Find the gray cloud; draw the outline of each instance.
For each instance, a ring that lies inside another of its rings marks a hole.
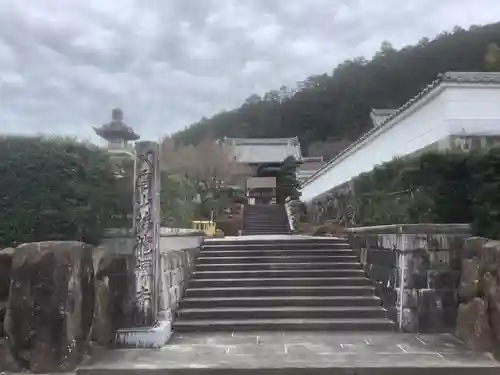
[[[236,107],[249,95],[295,83],[313,74],[330,73],[339,61],[361,55],[370,58],[384,40],[389,40],[397,47],[413,43],[425,35],[431,37],[458,24],[464,26],[498,21],[500,14],[500,7],[495,0],[442,0],[438,2],[430,0],[383,0],[149,0],[37,0],[0,0],[0,132],[28,134],[43,133],[69,135],[95,139],[91,126],[107,122],[111,108],[118,106],[124,109],[127,122],[145,138],[153,139],[180,129],[204,116],[210,116],[221,110]]]

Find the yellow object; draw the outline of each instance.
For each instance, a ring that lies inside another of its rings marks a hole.
[[[193,229],[203,231],[208,236],[215,236],[216,230],[216,223],[212,221],[193,221],[192,223],[192,227]]]

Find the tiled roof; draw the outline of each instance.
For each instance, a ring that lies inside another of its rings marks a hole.
[[[500,72],[446,72],[438,76],[438,80],[442,82],[470,83],[493,83],[500,84]]]
[[[252,139],[238,138],[226,138],[223,145],[231,151],[238,162],[259,164],[260,163],[279,163],[285,160],[288,156],[292,156],[299,160],[301,159],[300,143],[297,137],[293,138],[256,138]]]
[[[397,110],[395,109],[372,109],[372,111],[371,113],[376,116],[388,116],[395,112]]]
[[[396,109],[372,109],[371,113],[370,111],[370,116],[374,125],[374,126],[378,126],[388,117],[397,111]]]
[[[471,84],[495,84],[500,85],[500,72],[446,72],[438,75],[437,79],[432,82],[416,95],[409,100],[382,121],[378,126],[373,128],[327,163],[319,170],[311,176],[308,180],[304,181],[304,185],[328,168],[339,158],[343,156],[347,152],[389,123],[391,120],[423,98],[431,91],[442,83]]]
[[[323,156],[312,156],[308,157],[304,157],[302,158],[302,162],[306,163],[309,162],[323,162]]]
[[[132,127],[126,125],[123,121],[123,112],[120,108],[116,108],[112,110],[112,119],[110,123],[102,125],[101,127],[93,127],[96,134],[107,140],[125,139],[126,140],[136,140],[141,137],[133,131]]]
[[[292,138],[225,138],[224,143],[228,145],[232,144],[235,145],[266,145],[275,144],[279,145],[288,144],[299,144],[299,141],[297,137]]]
[[[383,126],[400,113],[428,94],[429,92],[442,83],[478,84],[500,84],[500,72],[447,72],[438,75],[438,78],[432,82],[416,95],[396,110],[379,125]]]

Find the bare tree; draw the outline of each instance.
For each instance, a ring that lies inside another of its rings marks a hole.
[[[186,146],[176,147],[172,139],[166,137],[162,143],[162,168],[170,173],[175,175],[188,177],[195,185],[199,200],[200,206],[200,215],[204,217],[211,217],[214,211],[216,215],[220,214],[227,204],[225,194],[221,188],[230,185],[236,185],[243,188],[243,184],[246,178],[251,175],[251,168],[245,164],[239,163],[235,160],[230,150],[224,150],[221,144],[216,143],[212,140],[206,140],[202,142],[197,146]]]
[[[250,167],[235,160],[232,154],[226,150],[219,144],[212,140],[208,139],[203,141],[197,146],[184,146],[176,147],[171,138],[165,138],[162,143],[162,167],[172,173],[179,175],[186,175],[192,179],[210,184],[212,181],[216,180],[225,184],[236,184],[251,173]]]

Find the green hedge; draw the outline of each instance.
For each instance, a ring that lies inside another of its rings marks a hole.
[[[380,225],[384,224],[428,222],[439,223],[471,223],[476,234],[492,238],[500,238],[500,147],[468,153],[427,153],[418,157],[399,159],[384,164],[367,173],[361,175],[353,180],[354,194],[354,204],[357,216],[357,225]]]
[[[107,153],[95,147],[65,139],[51,138],[1,137],[0,142],[0,247],[16,246],[20,243],[48,240],[79,240],[93,244],[98,243],[104,228],[111,226],[111,221],[119,206],[120,186]]]

